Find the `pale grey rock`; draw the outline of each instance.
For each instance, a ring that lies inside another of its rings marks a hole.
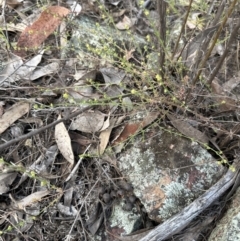
[[[148,213],[150,218],[158,222],[163,222],[175,214],[179,212],[202,194],[220,179],[224,172],[224,168],[217,164],[216,160],[204,149],[197,143],[175,134],[177,130],[171,129],[165,130],[157,125],[149,129],[132,139],[131,145],[126,148],[120,155],[118,162],[119,169],[123,175],[132,185],[134,189],[134,193],[141,201]]]
[[[142,217],[140,213],[136,208],[137,207],[133,207],[133,209],[129,211],[124,210],[124,208],[125,204],[123,200],[121,202],[117,203],[113,206],[113,209],[112,214],[109,220],[107,221],[107,225],[105,226],[106,230],[101,229],[93,238],[94,241],[118,241],[121,236],[129,234],[140,229],[141,229],[142,223]]]
[[[134,54],[143,55],[144,47],[146,48],[148,44],[147,43],[144,38],[134,33],[130,30],[122,31],[119,30],[110,23],[104,24],[97,23],[97,21],[89,18],[85,16],[82,16],[78,19],[74,19],[72,23],[75,27],[73,29],[72,37],[62,52],[62,57],[68,57],[69,53],[72,58],[72,54],[78,58],[78,63],[83,69],[85,68],[89,69],[98,67],[103,66],[105,67],[114,62],[119,61],[120,53],[134,49]]]
[[[208,240],[209,241],[239,241],[240,239],[240,192],[240,188],[238,188],[225,215],[224,216],[219,222],[216,227],[212,232]]]

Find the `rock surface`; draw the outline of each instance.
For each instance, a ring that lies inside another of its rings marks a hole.
[[[115,203],[111,217],[105,224],[104,228],[101,228],[99,232],[93,238],[93,240],[100,241],[100,240],[105,241],[119,241],[119,237],[123,235],[129,234],[138,230],[142,228],[143,222],[143,220],[141,214],[137,209],[135,205],[131,210],[126,210],[125,207],[125,203],[122,199],[122,201]]]
[[[77,27],[73,32],[72,37],[67,46],[62,53],[62,57],[67,57],[69,50],[74,51],[74,55],[78,57],[78,64],[84,68],[90,69],[98,66],[102,66],[106,67],[106,65],[114,61],[119,61],[119,59],[124,52],[134,49],[135,54],[142,55],[143,47],[148,45],[144,38],[136,34],[131,31],[121,31],[111,26],[111,24],[101,25],[96,23],[96,21],[89,18],[83,15],[82,17],[73,21],[73,24]]]
[[[221,178],[225,169],[222,166],[217,164],[215,159],[204,149],[198,144],[175,134],[173,129],[164,130],[157,125],[153,128],[150,128],[140,135],[132,139],[131,147],[127,147],[126,151],[123,151],[119,158],[118,166],[121,172],[130,184],[131,183],[134,189],[134,194],[138,197],[145,208],[150,218],[158,222],[163,222],[181,210],[202,194]]]
[[[240,240],[240,204],[239,206],[240,200],[240,188],[238,188],[238,189],[233,197],[233,198],[229,207],[228,210],[224,216],[219,222],[216,227],[212,232],[208,240],[209,241],[236,241]]]

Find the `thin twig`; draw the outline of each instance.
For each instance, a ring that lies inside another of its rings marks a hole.
[[[173,60],[174,57],[178,48],[180,40],[186,25],[187,21],[191,8],[193,0],[191,0],[188,6],[187,13],[184,20],[182,24],[181,30],[176,43],[171,59]],[[182,52],[184,49],[184,48],[180,51]],[[181,56],[181,55],[182,54],[178,55]]]
[[[0,151],[1,151],[10,146],[20,141],[27,139],[40,133],[52,127],[53,127],[62,122],[70,119],[77,116],[78,115],[88,110],[94,106],[89,105],[91,106],[88,106],[67,116],[58,120],[57,120],[53,122],[52,123],[40,128],[30,132],[31,133],[26,134],[12,140],[1,145],[0,146]]]
[[[210,42],[212,38],[214,33],[209,33],[201,44],[198,51],[196,59],[194,61],[194,66],[192,70],[192,72],[190,76],[190,79],[194,79],[198,69],[199,69],[199,64],[200,66],[201,61],[207,52],[208,47]],[[211,27],[215,27],[215,26],[219,28],[220,24],[219,24],[221,16],[224,10],[224,8],[226,4],[224,4],[225,0],[223,0],[218,8],[218,10],[211,24],[209,30]]]
[[[167,4],[164,0],[162,1],[157,1],[157,6],[159,17],[159,54],[160,52],[159,59],[159,73],[162,78],[162,80],[164,79],[165,67],[165,60],[166,42],[166,14]]]
[[[240,27],[240,20],[239,23],[236,25],[231,34],[228,42],[226,46],[226,48],[223,54],[218,62],[218,63],[210,77],[208,81],[206,82],[210,85],[213,79],[214,79],[222,65],[224,60],[226,57],[228,53],[232,43],[236,38],[237,33],[238,35],[238,30]]]
[[[235,6],[237,2],[237,0],[234,0],[230,6],[228,11],[225,17],[224,18],[222,23],[218,29],[215,35],[211,46],[210,47],[210,48],[206,54],[205,58],[203,60],[200,64],[199,69],[196,76],[195,77],[193,81],[192,80],[193,85],[195,85],[199,79],[199,75],[200,76],[203,69],[212,51],[216,44],[217,40],[220,35],[220,34],[228,19],[234,9]]]

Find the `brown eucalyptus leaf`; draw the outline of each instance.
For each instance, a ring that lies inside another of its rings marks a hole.
[[[136,134],[141,130],[152,123],[155,119],[156,120],[159,114],[158,112],[151,112],[153,113],[148,113],[148,114],[141,122],[129,123],[125,125],[123,130],[119,136],[118,137],[118,138],[113,141],[113,145],[120,144],[120,143],[125,141],[131,136]]]
[[[177,118],[170,114],[167,114],[167,116],[171,122],[174,127],[181,133],[187,137],[188,137],[194,140],[195,141],[202,143],[208,143],[209,141],[208,137],[203,133],[192,126],[185,121],[184,120],[176,119]]]
[[[41,43],[43,43],[48,36],[53,33],[55,29],[59,26],[63,19],[63,18],[69,14],[70,10],[64,7],[56,6],[50,6],[45,10],[41,13],[40,17],[30,26],[26,27],[26,28],[21,34],[18,41],[17,45],[17,49],[18,49],[15,53],[19,56],[23,57],[25,56],[27,51],[31,50],[35,50],[38,46],[39,47]]]

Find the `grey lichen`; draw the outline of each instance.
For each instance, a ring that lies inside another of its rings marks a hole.
[[[133,208],[133,210],[131,212],[123,210],[123,206],[124,204],[122,201],[119,205],[116,205],[114,206],[114,210],[110,220],[111,224],[111,227],[119,227],[124,229],[125,230],[125,234],[129,234],[132,232],[140,225],[141,221],[141,215],[138,213],[137,212],[136,208]]]
[[[185,185],[181,183],[173,182],[172,182],[164,188],[165,193],[166,197],[162,207],[159,210],[159,218],[162,219],[166,219],[177,213],[188,204],[193,200],[194,196],[191,191],[192,190],[187,189]]]

